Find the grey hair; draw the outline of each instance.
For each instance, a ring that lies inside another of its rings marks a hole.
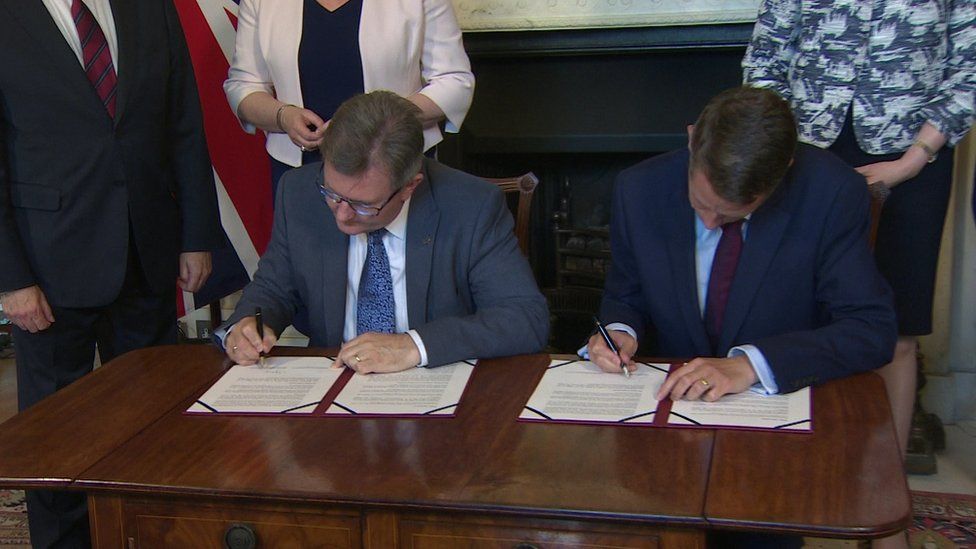
[[[350,176],[360,175],[371,167],[379,167],[387,171],[395,189],[400,189],[420,171],[423,159],[423,127],[420,119],[421,111],[417,106],[408,100],[390,91],[378,90],[369,93],[357,95],[345,101],[336,112],[326,129],[320,149],[324,160],[340,173]]]

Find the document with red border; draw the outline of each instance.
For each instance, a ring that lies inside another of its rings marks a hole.
[[[473,371],[475,362],[471,360],[430,368],[414,368],[399,372],[387,374],[353,375],[325,411],[326,415],[393,416],[450,416],[454,414]]]
[[[267,357],[265,367],[254,365],[247,366],[237,365],[233,366],[187,409],[188,413],[212,414],[217,413],[250,414],[312,414],[322,399],[343,373],[342,369],[332,368],[334,360],[324,357]]]
[[[518,417],[524,421],[631,424],[664,427],[734,428],[804,432],[812,432],[812,392],[809,387],[789,394],[767,395],[752,391],[724,396],[716,402],[657,400],[655,396],[669,373],[681,367],[681,363],[669,364],[638,362],[637,369],[630,377],[604,372],[592,362],[584,360],[553,360]]]
[[[811,431],[811,391],[809,387],[787,394],[769,395],[748,391],[742,393],[725,395],[716,402],[688,401],[672,401],[667,420],[670,425],[722,427],[807,431]]]
[[[308,417],[339,416],[453,416],[474,370],[475,360],[464,361],[432,368],[413,368],[402,372],[360,375],[347,368],[333,368],[334,359],[324,357],[267,357],[265,367],[235,365],[230,368],[186,410],[186,414],[213,415],[292,415]]]
[[[603,372],[595,363],[583,360],[553,360],[518,418],[529,421],[559,421],[589,423],[613,423],[652,424],[659,404],[654,396],[664,381],[670,366],[666,364],[637,363],[637,369],[630,377]]]

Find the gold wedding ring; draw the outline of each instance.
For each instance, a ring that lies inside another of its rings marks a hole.
[[[236,345],[232,347],[233,352],[238,350],[238,345],[237,347]]]
[[[358,363],[360,363],[362,360],[358,354],[356,355],[354,355],[354,360]]]
[[[702,378],[698,381],[703,385],[707,387],[708,385],[709,387],[709,383],[706,379]]]

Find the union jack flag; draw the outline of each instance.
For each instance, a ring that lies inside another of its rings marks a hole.
[[[179,292],[178,312],[180,316],[236,291],[246,285],[256,270],[258,261],[270,238],[273,208],[270,179],[270,164],[264,148],[264,135],[260,133],[253,135],[244,132],[226,100],[222,86],[234,53],[239,0],[174,0],[184,31],[192,62],[203,112],[204,124],[216,182],[220,214],[227,244],[224,249],[214,253],[214,271],[204,287],[194,294]]]

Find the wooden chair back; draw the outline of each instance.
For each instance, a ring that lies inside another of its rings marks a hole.
[[[483,178],[497,185],[507,194],[519,193],[515,215],[515,227],[514,231],[523,254],[528,255],[529,251],[529,227],[532,197],[539,181],[534,173],[529,172],[520,176],[505,178]]]
[[[874,249],[881,215],[884,203],[891,192],[889,188],[882,183],[875,183],[868,186],[871,197],[870,218],[870,224],[868,236],[869,246],[873,251]]]

